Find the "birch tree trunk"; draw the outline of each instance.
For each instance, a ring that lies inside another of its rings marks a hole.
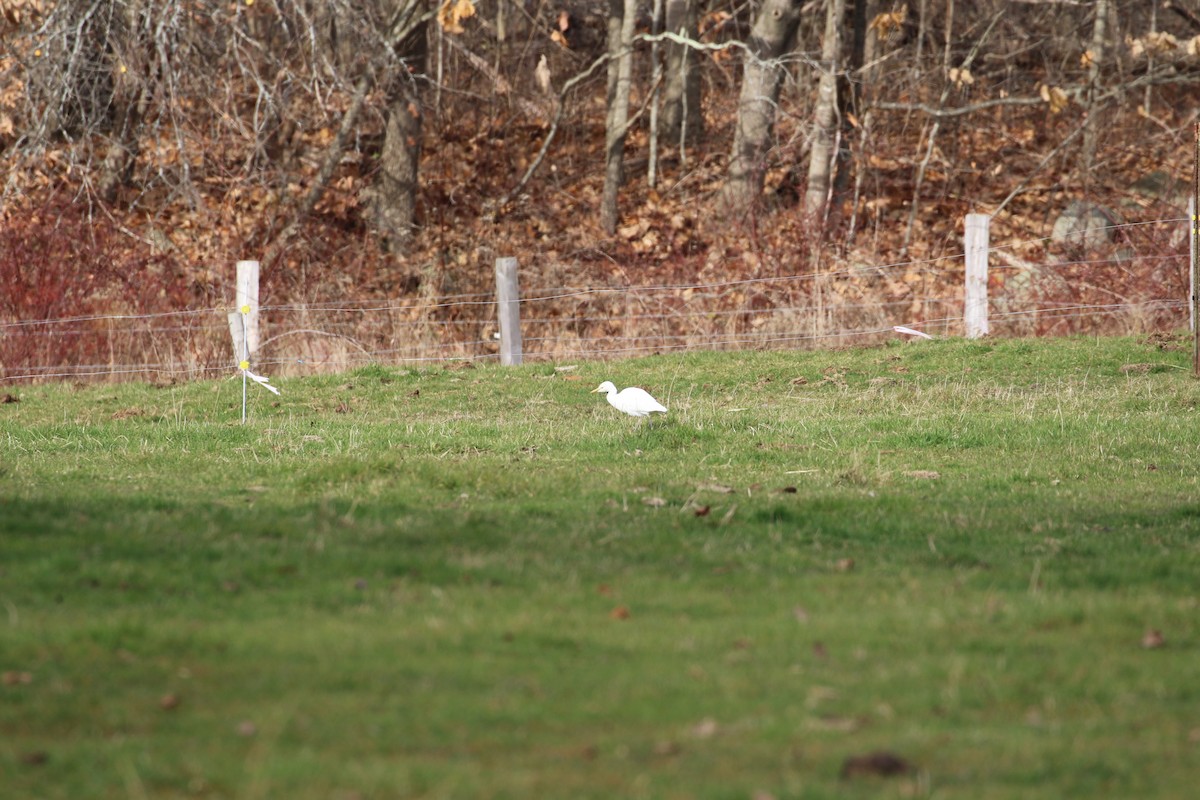
[[[838,115],[838,98],[837,85],[841,56],[840,27],[846,0],[827,0],[826,20],[822,46],[821,73],[818,86],[818,98],[815,110],[804,209],[806,214],[814,218],[823,213],[828,197],[836,146]]]
[[[764,0],[752,29],[745,60],[733,146],[722,198],[731,211],[746,212],[761,194],[768,153],[772,145],[776,108],[785,71],[782,59],[790,50],[800,18],[802,3],[798,0]]]
[[[615,40],[609,39],[609,53],[615,55],[617,66],[608,108],[606,131],[606,159],[605,180],[601,204],[601,226],[608,235],[615,233],[619,216],[618,209],[618,194],[623,178],[623,159],[629,108],[632,68],[632,44],[636,11],[636,0],[624,0],[620,27],[609,25],[610,36],[614,30],[618,31]]]
[[[1082,180],[1087,183],[1092,170],[1096,152],[1099,132],[1098,113],[1095,104],[1095,97],[1099,90],[1100,71],[1105,57],[1108,34],[1109,0],[1098,0],[1095,4],[1095,16],[1090,47],[1086,55],[1088,62],[1088,83],[1085,102],[1086,121],[1083,136]]]

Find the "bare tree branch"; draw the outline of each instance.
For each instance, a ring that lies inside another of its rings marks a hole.
[[[1021,106],[1045,104],[1041,97],[1008,97],[984,101],[965,106],[952,108],[938,108],[922,103],[903,103],[883,102],[873,103],[872,108],[883,110],[910,111],[919,111],[934,119],[945,119],[968,115],[994,107],[1001,106]]]
[[[342,156],[346,141],[355,126],[367,95],[374,82],[374,71],[366,70],[360,78],[350,105],[334,138],[327,148],[322,165],[311,186],[293,213],[290,221],[267,248],[262,260],[264,270],[269,269],[315,207],[323,194]]]
[[[999,106],[1024,106],[1045,104],[1045,100],[1040,97],[1010,97],[987,100],[965,106],[950,108],[938,108],[922,103],[906,103],[880,102],[872,104],[872,108],[881,110],[910,111],[919,111],[935,119],[951,118],[968,115]],[[1165,69],[1155,73],[1145,75],[1096,95],[1096,100],[1108,100],[1118,95],[1141,87],[1179,84],[1200,83],[1200,74],[1180,74],[1174,70]],[[1077,97],[1084,91],[1083,85],[1069,85],[1060,87],[1068,96]]]

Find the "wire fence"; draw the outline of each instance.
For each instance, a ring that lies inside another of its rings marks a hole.
[[[897,325],[938,336],[963,334],[963,252],[935,258],[761,277],[639,285],[536,286],[524,289],[519,302],[524,360],[604,359],[686,351],[809,348],[875,343],[898,336]],[[1114,243],[1101,249],[1065,248],[1033,265],[1014,255],[1032,248],[1050,251],[1048,238],[989,247],[989,318],[992,336],[1169,331],[1188,326],[1190,301],[1187,217],[1116,224],[1107,230]],[[370,364],[394,365],[498,359],[499,347],[495,291],[434,296],[410,295],[396,299],[261,305],[262,342],[252,361],[258,371],[287,375],[342,371]],[[0,382],[141,380],[179,381],[233,374],[240,360],[233,350],[228,323],[229,305],[154,313],[93,314],[49,319],[0,319]]]

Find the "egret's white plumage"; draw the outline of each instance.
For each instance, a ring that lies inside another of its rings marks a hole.
[[[613,407],[629,415],[636,417],[645,417],[654,412],[667,413],[667,409],[646,391],[636,387],[628,387],[618,392],[614,384],[610,381],[604,381],[591,393],[605,393],[608,401]]]

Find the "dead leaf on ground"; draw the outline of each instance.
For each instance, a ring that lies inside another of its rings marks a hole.
[[[868,776],[892,777],[905,774],[912,770],[911,765],[903,758],[893,753],[885,751],[878,751],[863,755],[849,757],[844,761],[840,776],[845,779]]]
[[[843,558],[835,562],[835,568],[841,572],[849,572],[853,570],[855,566],[855,562],[853,558]]]
[[[19,759],[21,763],[31,766],[41,766],[48,762],[49,758],[49,754],[45,751],[28,751],[20,754]]]
[[[658,508],[667,505],[667,501],[660,497],[655,496],[651,497],[643,498],[642,503],[651,507]]]
[[[614,608],[610,613],[610,618],[617,620],[626,620],[630,618],[631,613],[628,607],[622,605]]]
[[[1142,647],[1146,649],[1157,649],[1165,646],[1165,638],[1160,630],[1154,629],[1148,629],[1142,638],[1141,643]]]
[[[654,754],[658,756],[674,756],[680,754],[682,749],[678,742],[668,740],[657,742],[654,747]]]
[[[715,719],[707,716],[694,726],[691,731],[692,735],[697,738],[704,739],[713,737],[719,731],[719,726]]]
[[[711,507],[708,505],[704,505],[695,507],[694,514],[697,517],[702,517],[706,516],[710,513]]]
[[[170,711],[175,709],[180,705],[181,699],[177,694],[171,693],[163,696],[159,702],[160,707],[165,711]]]
[[[736,489],[730,486],[717,483],[706,483],[698,485],[697,489],[699,491],[710,491],[719,493],[730,494],[735,493]]]
[[[929,470],[911,470],[904,473],[906,476],[919,479],[936,479],[940,478],[940,472]]]

